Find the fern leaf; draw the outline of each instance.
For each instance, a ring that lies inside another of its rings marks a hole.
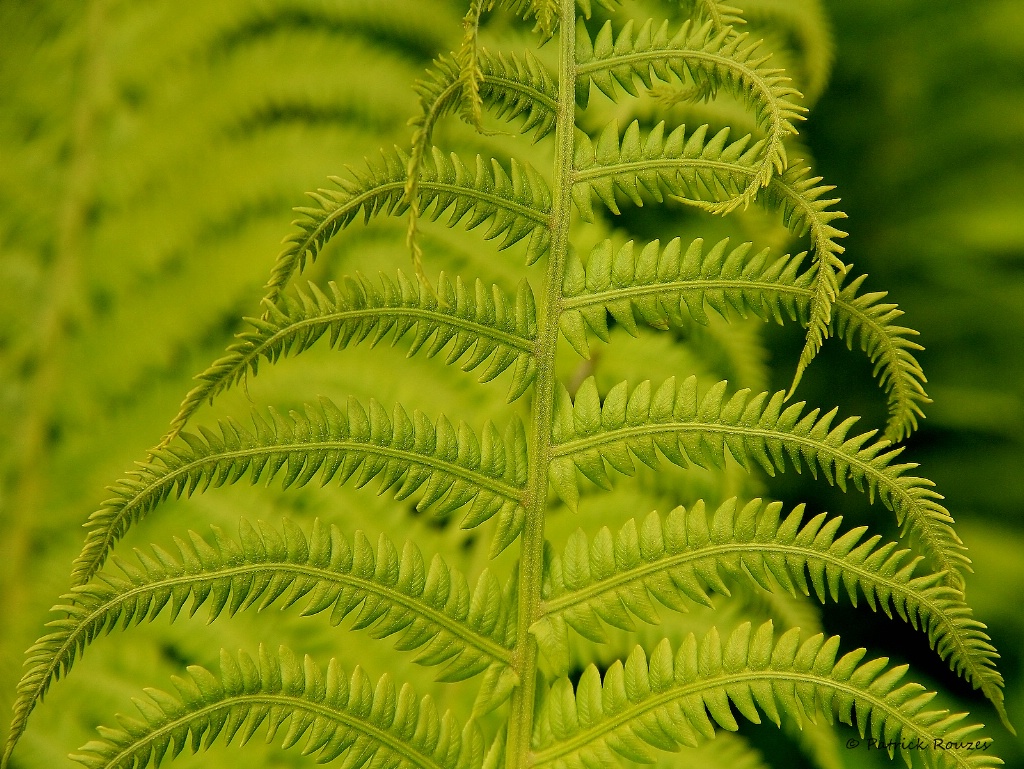
[[[953,520],[929,481],[906,474],[915,464],[893,464],[902,450],[883,440],[870,443],[875,431],[847,437],[857,418],[850,418],[833,427],[837,409],[821,416],[818,408],[804,414],[802,402],[784,408],[785,393],[751,395],[745,389],[726,399],[726,381],[713,386],[702,398],[698,396],[695,376],[678,385],[673,377],[654,390],[647,381],[630,392],[625,382],[615,386],[601,403],[593,377],[582,384],[573,403],[563,388],[556,410],[554,458],[550,476],[557,491],[573,506],[577,497],[576,470],[601,487],[609,486],[607,466],[625,475],[636,472],[632,457],[653,468],[659,465],[659,452],[677,466],[724,467],[727,454],[749,470],[752,461],[770,475],[785,469],[786,457],[798,472],[805,464],[815,478],[819,469],[827,481],[845,491],[849,480],[873,500],[876,494],[896,516],[897,522],[918,539],[931,562],[950,586],[960,590],[970,562],[952,525]]]
[[[775,639],[771,622],[754,630],[745,622],[723,642],[714,628],[699,643],[691,633],[674,653],[667,640],[656,646],[649,659],[638,646],[624,664],[616,660],[602,678],[595,666],[586,668],[575,691],[566,677],[553,685],[540,718],[538,747],[532,759],[535,766],[567,767],[609,765],[618,757],[650,764],[657,750],[670,751],[714,737],[718,727],[734,732],[738,727],[734,712],[755,723],[761,723],[762,712],[773,723],[814,721],[820,712],[830,724],[835,720],[856,725],[862,734],[899,749],[909,766],[915,753],[932,765],[978,769],[998,765],[1000,760],[984,752],[991,740],[974,737],[979,725],[962,726],[964,715],[926,709],[934,695],[915,683],[900,684],[908,666],[889,668],[885,658],[862,663],[864,648],[837,658],[840,638],[817,634],[800,644],[798,628]]]
[[[261,646],[257,660],[241,652],[237,658],[222,651],[219,677],[199,666],[190,667],[186,676],[172,678],[177,694],[150,689],[146,700],[136,700],[139,716],[118,718],[119,728],[100,728],[100,739],[87,744],[72,758],[90,769],[143,769],[158,766],[165,757],[176,757],[189,745],[193,753],[207,750],[219,741],[244,745],[265,725],[268,743],[280,738],[283,749],[297,746],[323,764],[345,754],[345,766],[391,766],[403,769],[479,769],[486,748],[482,734],[472,722],[461,730],[451,713],[439,714],[430,697],[419,699],[407,684],[398,689],[387,673],[376,684],[357,666],[350,679],[333,658],[324,672],[308,656],[301,660],[283,646],[276,656]]]
[[[804,108],[798,104],[799,93],[780,69],[766,66],[770,56],[759,54],[760,42],[750,43],[745,35],[736,35],[729,26],[723,29],[711,21],[697,27],[688,21],[672,36],[667,21],[657,27],[649,19],[636,32],[628,21],[616,37],[609,21],[592,41],[581,21],[577,33],[578,68],[577,101],[584,108],[589,98],[591,83],[614,100],[617,86],[635,97],[637,79],[649,91],[656,79],[665,83],[691,81],[698,93],[710,98],[720,90],[726,90],[747,104],[753,110],[757,126],[765,135],[757,171],[737,198],[717,204],[714,210],[724,213],[751,202],[760,190],[768,184],[774,174],[784,172],[788,164],[785,139],[797,133],[794,122],[803,119]]]
[[[546,627],[533,631],[553,650],[564,648],[569,626],[596,643],[606,641],[602,622],[626,630],[635,630],[633,618],[650,623],[659,622],[655,602],[675,611],[687,611],[690,605],[712,606],[708,592],[730,595],[725,577],[745,577],[769,591],[777,584],[794,596],[814,594],[820,602],[838,601],[844,591],[855,606],[861,594],[873,610],[899,617],[927,633],[931,647],[957,671],[987,696],[1004,718],[1002,678],[993,665],[998,655],[983,625],[975,620],[961,593],[941,583],[942,574],[914,574],[921,561],[891,542],[880,545],[880,536],[862,540],[867,527],[859,527],[837,537],[843,519],[820,514],[804,522],[802,505],[783,518],[781,502],[766,504],[756,499],[739,508],[734,499],[723,504],[709,518],[701,501],[688,510],[679,507],[663,519],[653,512],[641,523],[631,520],[615,535],[604,527],[591,542],[580,529],[570,539],[561,558],[551,559],[545,584],[552,585],[544,605]]]
[[[660,203],[667,196],[718,214],[741,195],[758,173],[757,160],[761,153],[762,141],[751,144],[749,135],[730,143],[727,128],[707,140],[707,126],[702,126],[687,137],[683,126],[664,136],[664,122],[655,127],[645,139],[641,137],[639,124],[634,121],[619,140],[617,124],[608,124],[596,145],[581,136],[574,164],[576,171],[573,199],[583,218],[592,219],[591,191],[615,214],[620,213],[615,198],[616,189],[638,205],[643,205],[645,195]],[[807,338],[791,391],[796,387],[804,371],[816,355],[828,333],[834,303],[839,293],[839,282],[848,269],[840,257],[845,249],[837,242],[847,234],[833,226],[833,222],[846,216],[833,206],[840,201],[823,197],[834,187],[819,184],[822,178],[810,176],[810,168],[794,163],[783,173],[774,175],[755,200],[768,210],[781,210],[784,223],[798,236],[809,232],[814,260],[817,266]]]
[[[490,222],[484,238],[503,238],[499,248],[503,249],[528,238],[528,259],[532,264],[545,253],[549,243],[548,221],[551,204],[550,191],[541,176],[530,167],[513,160],[508,173],[495,160],[488,164],[478,156],[472,168],[456,155],[447,156],[434,147],[431,157],[423,166],[418,188],[418,209],[436,220],[448,213],[447,225],[452,227],[464,220],[469,231]],[[365,171],[350,170],[349,178],[332,177],[336,189],[321,189],[311,195],[318,206],[295,209],[302,216],[295,223],[300,230],[287,238],[285,250],[279,255],[267,287],[267,300],[273,302],[293,276],[317,257],[328,241],[361,214],[366,221],[379,214],[400,215],[408,208],[404,198],[410,157],[398,148],[382,154],[381,161],[368,163]]]
[[[888,398],[889,419],[886,429],[886,437],[895,442],[901,441],[918,427],[918,417],[923,417],[922,405],[932,402],[923,388],[927,378],[913,353],[924,349],[909,337],[918,335],[918,331],[895,324],[904,313],[894,304],[881,302],[888,295],[884,292],[858,293],[866,277],[862,275],[844,285],[837,301],[834,322],[836,334],[845,340],[851,349],[857,341],[875,366],[874,374],[886,391]]]
[[[164,444],[174,438],[200,406],[257,371],[261,359],[273,363],[285,356],[302,353],[326,335],[332,347],[345,348],[366,340],[374,347],[393,331],[393,344],[411,335],[410,356],[423,349],[430,358],[447,349],[446,363],[460,363],[465,372],[487,365],[479,381],[488,382],[511,367],[514,371],[509,393],[510,402],[523,395],[537,372],[532,350],[537,331],[536,307],[529,283],[523,279],[515,300],[509,301],[495,285],[488,290],[479,279],[472,288],[458,278],[453,282],[442,273],[434,290],[400,272],[395,281],[381,274],[379,286],[362,276],[346,279],[341,287],[331,281],[328,295],[311,283],[309,293],[297,292],[295,299],[284,294],[275,304],[267,303],[264,319],[247,318],[250,326],[217,362],[197,377],[199,384],[186,395]]]
[[[338,625],[349,615],[355,615],[354,629],[367,629],[374,638],[397,636],[395,646],[404,651],[420,650],[417,661],[427,665],[445,665],[437,678],[446,681],[462,680],[494,667],[490,675],[502,677],[510,657],[509,605],[495,577],[485,571],[473,589],[462,574],[450,568],[439,555],[427,564],[420,550],[409,541],[400,550],[382,534],[375,547],[361,531],[349,540],[338,528],[315,521],[308,537],[287,518],[281,532],[261,522],[255,527],[243,517],[237,542],[214,526],[214,546],[190,531],[188,540],[175,539],[176,554],[153,545],[152,553],[138,553],[138,564],[115,559],[124,576],[105,574],[65,595],[52,610],[61,616],[47,623],[52,630],[27,652],[29,669],[20,682],[6,754],[10,754],[23,733],[30,713],[56,679],[67,674],[86,648],[102,634],[155,620],[167,609],[173,622],[191,598],[189,617],[208,604],[208,620],[252,608],[262,611],[279,602],[284,609],[298,604],[306,617],[328,612],[331,624]]]
[[[87,542],[73,569],[74,584],[85,584],[102,565],[111,547],[136,522],[169,497],[179,497],[237,482],[248,475],[252,482],[269,481],[281,473],[283,488],[306,485],[319,473],[320,484],[353,482],[359,488],[379,478],[378,494],[393,488],[397,500],[419,493],[418,509],[433,508],[440,516],[468,506],[463,526],[474,527],[498,513],[511,522],[516,536],[522,521],[520,501],[526,480],[525,436],[521,422],[513,421],[504,440],[493,425],[487,424],[481,441],[464,423],[457,428],[442,415],[434,425],[419,411],[411,416],[399,405],[391,416],[374,400],[367,409],[351,397],[343,410],[324,397],[317,406],[307,405],[304,414],[293,412],[286,418],[271,408],[266,416],[254,411],[254,428],[251,432],[232,419],[219,422],[219,433],[201,428],[202,435],[183,432],[172,444],[153,450],[148,461],[110,488],[114,496],[89,518]]]
[[[479,54],[478,63],[481,75],[479,93],[483,106],[490,107],[496,117],[510,121],[522,118],[523,123],[520,129],[523,134],[533,133],[534,141],[540,141],[553,130],[557,105],[557,86],[544,66],[535,55],[529,52],[522,56],[502,53],[494,55],[482,50]],[[422,146],[423,152],[430,143],[433,129],[440,118],[459,107],[463,95],[459,83],[459,64],[452,56],[443,56],[428,70],[427,77],[416,84],[420,102],[420,113],[411,123],[415,130],[413,147]]]
[[[730,250],[726,239],[704,251],[703,239],[695,239],[683,252],[681,242],[674,238],[662,251],[659,241],[649,242],[637,253],[632,240],[615,252],[609,240],[593,248],[585,268],[575,254],[568,260],[563,289],[565,311],[560,319],[561,332],[579,354],[589,358],[588,330],[604,341],[608,341],[607,312],[629,333],[637,335],[637,321],[659,328],[682,323],[685,314],[700,324],[708,323],[707,306],[726,319],[732,311],[744,319],[750,315],[782,323],[787,316],[807,325],[814,294],[814,268],[800,272],[803,255],[781,257],[771,260],[767,249],[750,256],[749,242]],[[909,338],[918,333],[895,323],[904,314],[893,304],[883,303],[886,293],[859,294],[865,276],[860,276],[842,287],[833,310],[833,331],[852,348],[858,342],[875,366],[874,374],[887,394],[889,417],[885,435],[898,442],[916,428],[922,405],[930,402],[923,386],[925,375],[913,352],[922,348]]]
[[[410,204],[407,240],[412,252],[414,262],[419,266],[422,256],[418,243],[419,191],[423,160],[431,143],[434,129],[440,119],[454,110],[461,108],[464,114],[467,101],[466,65],[471,68],[470,86],[474,124],[481,130],[479,112],[486,106],[491,106],[499,118],[513,120],[525,115],[522,133],[534,131],[537,142],[553,130],[557,101],[557,88],[547,71],[534,55],[527,53],[524,59],[500,54],[495,58],[483,50],[475,50],[473,60],[469,63],[450,56],[441,57],[428,72],[428,79],[416,83],[420,99],[420,113],[410,122],[414,129],[412,149],[408,162],[404,199]]]

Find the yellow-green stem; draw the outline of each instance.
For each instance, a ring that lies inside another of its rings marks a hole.
[[[552,237],[546,277],[543,325],[535,346],[538,367],[532,411],[534,429],[530,447],[530,469],[525,524],[521,540],[516,644],[513,653],[513,665],[521,680],[511,699],[506,748],[506,769],[525,769],[528,765],[533,724],[537,663],[537,643],[528,630],[540,616],[544,531],[548,468],[551,461],[555,384],[555,354],[562,303],[562,281],[565,261],[568,253],[575,122],[575,0],[561,0],[559,8],[559,88],[553,180]]]

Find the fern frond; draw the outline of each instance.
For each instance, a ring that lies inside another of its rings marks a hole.
[[[499,248],[504,249],[528,237],[528,259],[532,264],[544,254],[549,244],[548,226],[551,197],[546,182],[534,169],[513,160],[508,173],[494,160],[488,164],[478,155],[472,168],[455,154],[449,156],[434,147],[429,162],[424,162],[418,188],[418,210],[436,220],[448,213],[447,226],[452,227],[464,220],[469,231],[490,222],[484,238],[502,238]],[[300,230],[288,237],[284,251],[279,255],[266,289],[266,299],[273,302],[293,276],[316,258],[328,241],[360,215],[367,221],[377,215],[401,215],[408,207],[404,199],[409,155],[397,148],[383,153],[379,161],[369,162],[363,172],[351,169],[348,178],[331,177],[337,189],[322,189],[310,194],[319,206],[295,209],[302,217],[294,222]]]
[[[444,665],[437,680],[456,681],[474,676],[495,665],[494,675],[502,676],[510,657],[510,608],[495,577],[485,571],[472,589],[464,576],[437,555],[427,564],[419,548],[407,541],[401,551],[382,534],[375,547],[361,531],[350,540],[336,527],[315,521],[308,538],[297,525],[286,519],[282,532],[259,521],[256,528],[243,517],[237,542],[215,526],[213,546],[191,531],[187,540],[175,539],[176,553],[153,545],[152,552],[137,552],[138,564],[114,558],[124,575],[102,574],[95,581],[72,590],[51,610],[61,615],[47,624],[51,631],[28,650],[27,671],[20,682],[6,754],[10,754],[23,733],[30,714],[56,679],[67,675],[78,657],[101,635],[155,620],[167,609],[173,622],[191,598],[189,617],[208,604],[208,621],[252,608],[262,611],[279,602],[282,609],[298,604],[306,617],[328,612],[333,626],[355,613],[354,629],[367,629],[375,639],[398,635],[394,646],[404,651],[421,650],[415,661],[425,665]]]
[[[654,390],[647,381],[630,392],[626,383],[614,386],[602,403],[592,377],[582,384],[573,403],[563,388],[556,407],[553,461],[549,477],[559,494],[573,507],[578,495],[576,470],[601,487],[610,487],[606,464],[619,473],[635,473],[634,456],[649,467],[658,467],[659,453],[678,466],[724,467],[727,453],[748,470],[752,461],[770,475],[784,471],[787,459],[798,472],[805,464],[815,478],[819,469],[827,481],[845,491],[849,480],[873,500],[876,494],[896,516],[898,523],[918,540],[933,565],[950,586],[960,590],[970,563],[962,543],[952,527],[953,519],[928,480],[906,474],[917,465],[893,463],[902,451],[885,440],[870,442],[876,431],[846,437],[857,419],[851,417],[832,427],[837,409],[821,416],[818,408],[805,414],[803,402],[784,407],[785,393],[751,395],[745,389],[726,399],[727,382],[720,382],[699,398],[695,376],[678,385],[673,377]]]
[[[861,347],[875,365],[874,374],[886,392],[888,399],[889,419],[886,429],[886,437],[895,442],[901,441],[918,428],[918,417],[924,417],[922,404],[932,403],[923,386],[927,379],[913,352],[925,349],[910,338],[918,335],[918,331],[895,324],[904,313],[895,304],[881,302],[888,295],[884,292],[858,293],[867,276],[862,274],[843,286],[836,304],[833,322],[836,335],[845,339],[851,350],[858,339]]]
[[[528,51],[523,55],[500,53],[493,55],[486,51],[479,51],[479,65],[481,76],[479,91],[482,105],[492,109],[496,117],[511,121],[522,118],[521,134],[533,133],[533,141],[540,141],[553,130],[558,97],[557,86],[544,66],[535,55]],[[436,60],[427,73],[427,79],[419,81],[416,88],[420,101],[420,113],[410,122],[415,130],[413,147],[422,145],[423,151],[429,145],[433,129],[440,118],[459,107],[463,95],[459,85],[459,70],[457,61],[449,55]]]
[[[517,419],[510,424],[504,440],[492,424],[486,424],[481,441],[464,423],[457,428],[443,415],[434,424],[418,410],[411,417],[399,404],[390,417],[380,404],[372,400],[367,409],[351,397],[343,410],[324,397],[317,406],[307,405],[304,413],[292,412],[287,418],[271,408],[266,414],[254,411],[252,432],[233,420],[219,421],[219,433],[200,427],[201,435],[184,432],[168,446],[154,449],[147,461],[110,488],[114,496],[89,518],[87,542],[74,565],[73,580],[81,586],[99,570],[112,546],[135,523],[169,497],[191,496],[194,492],[236,483],[248,476],[253,484],[282,474],[282,488],[303,486],[319,474],[320,484],[353,482],[359,488],[379,478],[378,494],[393,489],[397,500],[419,493],[418,509],[432,508],[439,516],[469,506],[462,526],[473,527],[499,513],[517,536],[522,517],[520,501],[526,481],[527,464],[524,427]]]
[[[90,769],[141,769],[159,765],[166,756],[175,757],[188,746],[194,754],[212,747],[219,739],[229,745],[237,738],[243,746],[266,724],[268,742],[273,742],[283,731],[282,748],[297,746],[323,764],[345,754],[345,766],[391,766],[403,769],[480,769],[486,748],[482,733],[472,722],[461,730],[451,713],[439,714],[430,697],[418,698],[407,684],[398,689],[387,673],[376,684],[357,666],[349,678],[334,658],[323,672],[308,656],[301,661],[284,646],[275,655],[261,646],[257,660],[242,652],[236,657],[222,651],[219,677],[199,666],[190,667],[186,676],[172,678],[177,694],[147,689],[148,699],[135,701],[139,716],[118,718],[119,728],[100,728],[100,739],[88,743],[72,758]]]
[[[751,144],[749,135],[729,143],[729,129],[723,129],[708,141],[706,125],[697,129],[687,138],[682,126],[665,136],[663,122],[642,139],[638,122],[632,122],[620,140],[616,123],[608,124],[595,146],[587,137],[581,137],[576,153],[573,199],[583,218],[592,219],[591,191],[615,214],[620,213],[615,198],[616,189],[642,207],[645,194],[660,203],[665,195],[718,214],[742,193],[756,176],[762,142]],[[809,232],[814,260],[817,266],[807,339],[791,390],[795,387],[827,336],[840,281],[848,269],[840,258],[845,249],[837,242],[847,234],[831,224],[846,215],[833,207],[840,201],[823,197],[834,187],[819,184],[822,178],[810,176],[810,168],[794,163],[783,173],[774,175],[755,200],[768,210],[781,210],[784,224],[798,236]]]
[[[708,324],[706,305],[726,319],[731,311],[744,318],[750,315],[780,323],[787,317],[807,325],[814,294],[814,268],[800,272],[803,255],[769,258],[767,249],[750,256],[750,242],[729,250],[727,240],[720,241],[705,252],[702,239],[695,239],[683,252],[680,239],[673,239],[662,251],[659,240],[648,243],[637,253],[631,240],[615,252],[609,240],[593,248],[585,268],[575,254],[568,259],[563,284],[564,312],[560,319],[561,332],[579,354],[589,358],[588,329],[603,341],[609,341],[607,314],[632,335],[638,334],[637,321],[659,328],[681,323],[685,314],[701,324]],[[924,390],[925,375],[913,352],[922,348],[910,338],[918,333],[895,323],[903,314],[896,305],[882,302],[886,293],[859,294],[865,276],[860,276],[842,287],[833,309],[832,331],[852,348],[857,342],[875,366],[874,375],[887,395],[889,415],[886,436],[898,442],[916,428],[922,404],[931,402]]]
[[[798,628],[775,639],[771,622],[754,630],[745,622],[723,641],[714,627],[699,643],[691,633],[674,653],[667,639],[657,646],[649,659],[638,646],[624,663],[614,662],[603,678],[593,664],[585,670],[575,691],[566,677],[553,685],[539,720],[539,748],[534,755],[533,766],[567,767],[609,765],[618,757],[651,764],[656,750],[671,751],[715,736],[716,726],[733,732],[738,728],[733,709],[753,723],[761,723],[761,713],[778,726],[784,717],[798,724],[822,714],[828,722],[856,723],[861,733],[899,749],[909,766],[915,753],[933,765],[978,769],[1002,763],[984,751],[991,741],[972,737],[981,725],[962,726],[964,715],[925,709],[934,696],[917,683],[900,684],[908,666],[889,667],[885,658],[860,663],[867,650],[856,650],[837,659],[840,638],[817,634],[800,644]]]
[[[311,282],[309,293],[297,292],[294,298],[284,294],[275,304],[267,303],[264,318],[248,318],[251,329],[242,333],[224,356],[197,377],[200,383],[189,392],[176,415],[163,445],[174,438],[200,406],[257,371],[261,359],[273,363],[288,355],[298,355],[313,346],[321,337],[328,336],[332,347],[345,348],[366,341],[374,347],[393,331],[392,345],[411,334],[410,357],[423,349],[430,358],[447,349],[446,364],[458,364],[467,373],[488,363],[479,381],[487,383],[511,367],[515,367],[508,397],[510,403],[520,397],[530,385],[537,371],[532,349],[537,332],[536,307],[531,287],[524,278],[514,300],[508,300],[496,285],[487,289],[480,279],[470,288],[458,277],[454,282],[442,273],[434,289],[399,272],[394,281],[381,273],[379,286],[360,275],[347,278],[341,287],[329,282],[329,296]]]
[[[770,592],[776,583],[793,596],[814,594],[821,602],[838,601],[843,588],[855,607],[861,594],[873,610],[897,615],[927,634],[932,647],[956,671],[987,695],[1005,720],[1001,677],[993,663],[998,656],[984,625],[976,620],[960,593],[942,583],[942,574],[914,574],[921,561],[891,542],[880,545],[881,536],[863,539],[867,527],[858,527],[837,538],[843,518],[820,514],[805,522],[801,505],[782,519],[782,504],[752,500],[740,508],[733,498],[708,516],[701,501],[687,510],[678,507],[664,519],[652,512],[641,524],[631,519],[616,535],[604,527],[589,543],[582,529],[570,537],[562,556],[550,560],[546,582],[551,587],[544,604],[545,618],[531,630],[564,674],[568,627],[595,642],[606,641],[602,622],[626,630],[635,630],[633,618],[652,624],[659,622],[655,601],[674,611],[687,611],[692,604],[712,606],[709,591],[730,595],[725,577],[749,579]]]
[[[709,98],[724,89],[744,102],[753,110],[756,124],[765,136],[757,171],[737,198],[716,204],[714,211],[724,213],[750,203],[775,174],[784,172],[788,164],[784,139],[797,133],[793,121],[802,120],[805,109],[796,102],[801,96],[781,69],[766,66],[770,56],[759,53],[760,42],[749,43],[746,35],[737,35],[728,27],[720,31],[712,21],[696,26],[687,21],[673,37],[667,21],[657,27],[649,19],[636,32],[628,21],[615,37],[609,21],[592,41],[582,21],[577,30],[578,71],[577,102],[584,108],[589,98],[591,82],[611,99],[616,98],[616,85],[633,96],[637,95],[636,80],[649,91],[656,79],[669,84],[674,78],[681,82],[691,81],[698,92]]]
[[[534,141],[538,141],[553,131],[557,102],[557,87],[545,68],[529,51],[523,58],[501,54],[495,57],[482,50],[477,50],[472,65],[476,109],[482,111],[484,106],[491,106],[499,118],[514,120],[525,115],[521,130],[523,134],[535,131]],[[419,186],[423,160],[431,143],[434,129],[440,119],[454,110],[463,109],[467,100],[464,65],[458,58],[443,56],[435,62],[426,79],[417,83],[421,112],[409,122],[414,128],[412,147],[408,162],[404,199],[410,204],[407,242],[412,251],[414,263],[419,264],[422,256],[418,242]],[[479,116],[475,116],[475,124],[479,130]]]

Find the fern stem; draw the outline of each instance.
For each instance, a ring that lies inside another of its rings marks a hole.
[[[529,453],[530,467],[526,503],[526,518],[522,536],[519,579],[516,644],[513,654],[513,665],[520,682],[511,699],[506,748],[506,769],[523,769],[527,764],[533,725],[538,647],[530,628],[541,615],[541,594],[545,518],[549,467],[553,457],[553,432],[556,383],[555,358],[562,307],[562,284],[565,262],[568,256],[575,129],[575,95],[573,86],[576,76],[575,45],[575,0],[562,0],[559,4],[559,79],[555,153],[553,168],[552,240],[547,268],[543,325],[536,343],[537,372],[532,410],[534,430]]]

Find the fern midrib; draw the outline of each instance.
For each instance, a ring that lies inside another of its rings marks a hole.
[[[864,475],[875,479],[877,487],[887,489],[894,497],[898,497],[903,504],[891,504],[900,526],[907,517],[908,509],[914,509],[921,503],[898,482],[903,476],[890,479],[879,469],[853,455],[840,454],[836,449],[809,437],[752,427],[690,422],[672,422],[661,424],[623,427],[593,436],[559,444],[554,449],[554,456],[561,457],[610,443],[620,443],[625,438],[663,433],[711,431],[743,437],[757,437],[766,440],[781,440],[814,448],[834,461],[837,457],[845,463],[861,470]],[[944,547],[935,545],[936,537],[932,530],[930,513],[942,516],[940,510],[922,510],[924,514],[913,518],[918,534],[925,542],[931,558],[941,564],[941,570],[957,576],[960,570],[947,560]],[[943,515],[946,524],[952,523],[952,519],[948,512]],[[954,542],[959,544],[959,538],[953,533]]]
[[[357,587],[368,593],[376,594],[430,620],[493,658],[508,663],[509,650],[473,630],[468,626],[421,601],[400,591],[354,575],[335,572],[312,566],[286,563],[269,565],[248,563],[237,566],[228,566],[198,574],[185,574],[168,577],[118,593],[77,622],[82,629],[102,618],[111,608],[162,589],[172,589],[179,586],[188,586],[193,594],[198,584],[248,575],[271,574],[286,574],[313,578],[319,582],[330,582]],[[74,635],[61,645],[55,658],[60,659],[73,641]],[[138,621],[154,621],[158,615],[149,618],[148,613]]]
[[[134,496],[133,500],[149,495],[156,489],[174,479],[191,472],[205,463],[213,463],[268,454],[299,452],[310,453],[317,451],[344,451],[352,449],[359,452],[403,460],[415,465],[428,465],[445,473],[470,482],[518,503],[522,490],[465,468],[446,460],[405,450],[396,449],[369,441],[363,442],[352,439],[302,442],[276,444],[272,446],[260,446],[219,453],[185,464],[150,484]]]
[[[411,745],[393,737],[386,731],[370,723],[324,705],[313,703],[300,697],[285,695],[260,694],[235,695],[213,704],[188,713],[186,717],[173,719],[147,733],[143,739],[135,741],[127,748],[108,761],[108,766],[118,766],[123,760],[136,754],[138,745],[151,744],[179,727],[211,715],[222,709],[229,709],[247,703],[259,705],[282,705],[293,713],[288,717],[295,718],[295,713],[302,711],[337,722],[368,735],[412,764],[427,769],[446,769],[432,757],[411,749]]]
[[[487,325],[468,320],[456,315],[445,314],[440,309],[434,310],[399,305],[335,311],[327,314],[290,322],[260,344],[245,353],[244,364],[240,361],[235,368],[242,368],[249,360],[257,358],[279,341],[306,328],[348,320],[381,317],[388,319],[399,317],[405,317],[427,321],[441,325],[449,325],[472,333],[477,336],[490,338],[500,344],[518,349],[524,352],[533,352],[532,340],[500,329],[492,325]]]
[[[603,304],[609,304],[623,299],[630,300],[635,298],[673,292],[684,293],[712,291],[717,289],[724,290],[755,290],[767,293],[772,292],[810,298],[814,295],[811,290],[765,281],[746,280],[742,278],[730,279],[704,279],[698,276],[694,279],[617,288],[585,294],[565,300],[564,306],[567,310]]]
[[[550,97],[546,94],[523,83],[507,78],[491,74],[485,74],[483,84],[497,85],[509,91],[513,91],[526,96],[530,98],[532,102],[539,103],[552,112],[557,112],[558,106],[557,100]]]
[[[538,644],[529,629],[539,617],[543,576],[544,533],[549,469],[553,456],[553,430],[556,387],[555,360],[562,309],[562,287],[565,263],[570,249],[569,234],[572,201],[575,118],[575,94],[572,86],[576,77],[575,42],[576,0],[558,0],[559,39],[558,102],[552,179],[551,238],[546,276],[543,324],[537,340],[535,358],[537,367],[532,408],[532,432],[525,519],[521,540],[516,638],[512,665],[520,683],[513,691],[509,708],[505,763],[507,769],[524,769],[528,764],[533,730]]]
[[[930,744],[933,738],[923,729],[904,716],[899,706],[893,707],[870,691],[868,686],[859,689],[845,682],[795,671],[778,672],[767,669],[762,671],[723,672],[713,677],[681,687],[673,687],[661,693],[655,694],[639,703],[634,704],[609,719],[608,723],[582,730],[573,737],[560,741],[556,745],[533,754],[532,766],[543,765],[582,748],[587,744],[608,734],[651,711],[674,700],[709,689],[724,690],[725,687],[767,680],[775,680],[810,685],[814,688],[829,687],[853,700],[870,702],[872,711],[881,710],[887,714],[887,722],[894,718],[902,724],[904,730],[910,730]],[[952,755],[959,766],[969,769],[969,765],[956,751],[944,751],[942,755]]]

